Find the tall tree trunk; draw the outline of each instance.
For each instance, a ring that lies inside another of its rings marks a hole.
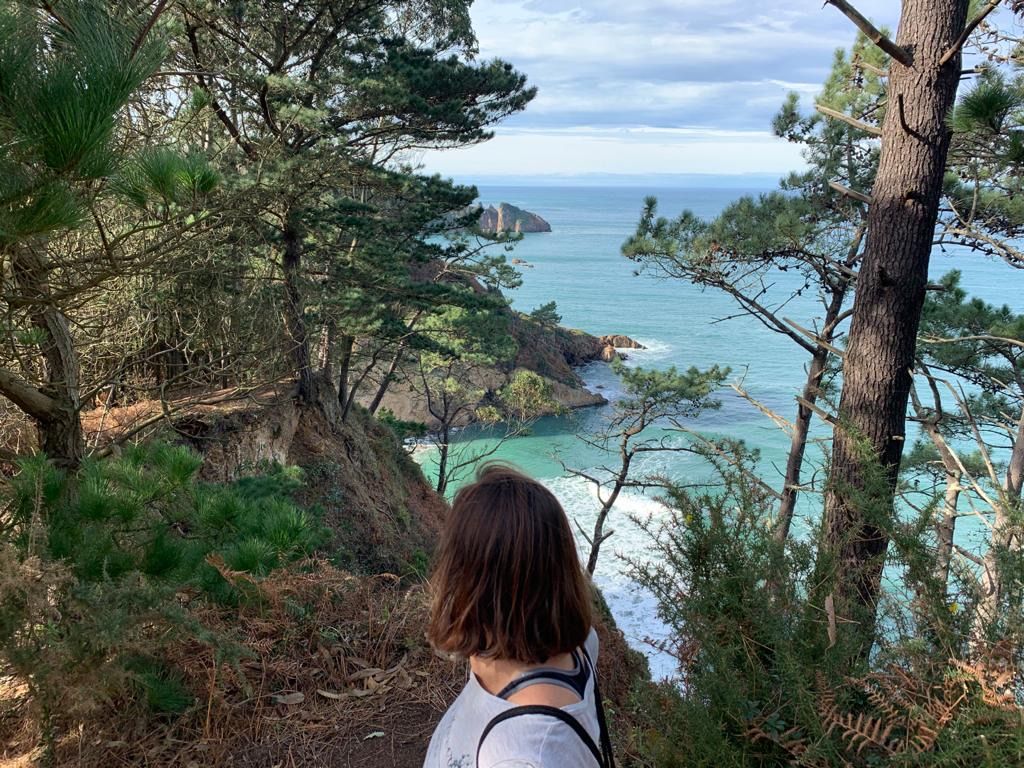
[[[774,531],[775,541],[784,542],[788,539],[795,511],[801,481],[802,469],[813,413],[812,406],[816,403],[820,390],[821,378],[826,370],[828,358],[831,353],[823,347],[819,347],[813,355],[799,404],[788,456],[779,511]]]
[[[955,548],[955,538],[959,501],[965,488],[963,484],[963,471],[959,460],[943,434],[941,426],[946,417],[937,381],[926,363],[922,360],[917,360],[918,371],[927,377],[933,398],[932,411],[925,407],[918,394],[916,386],[911,386],[910,397],[916,417],[935,448],[941,460],[945,477],[945,488],[942,512],[936,526],[936,554],[933,574],[936,580],[948,588],[950,569]]]
[[[796,504],[800,489],[803,463],[815,406],[821,391],[821,381],[826,371],[833,344],[838,334],[843,315],[843,308],[854,278],[843,276],[834,288],[824,316],[819,345],[813,354],[799,403],[785,473],[780,507],[774,530],[775,540],[780,543],[787,541],[795,514]],[[866,229],[862,224],[856,230],[847,253],[846,266],[852,271],[859,259]],[[852,174],[853,162],[848,161]]]
[[[77,468],[85,454],[85,443],[80,417],[81,403],[79,362],[67,318],[52,302],[47,266],[41,258],[26,247],[11,254],[12,271],[22,300],[27,303],[32,324],[41,334],[40,348],[43,360],[43,383],[39,393],[47,406],[26,408],[1,386],[0,389],[34,418],[38,429],[40,448],[56,465],[72,469]]]
[[[340,343],[341,354],[340,365],[338,380],[338,396],[340,405],[344,410],[350,398],[349,389],[349,383],[351,363],[355,340],[353,336],[347,334],[342,336]]]
[[[442,425],[440,434],[438,466],[438,475],[436,487],[436,492],[443,497],[447,489],[448,482],[447,469],[449,455],[450,425],[446,423]]]
[[[636,453],[628,449],[628,438],[620,445],[620,469],[610,494],[603,503],[596,518],[591,542],[591,549],[589,554],[586,568],[588,573],[593,577],[598,562],[601,546],[611,533],[605,534],[604,525],[610,512],[617,500],[628,478],[632,461]]]
[[[930,256],[950,140],[946,119],[954,103],[960,76],[960,54],[941,66],[939,62],[965,29],[968,0],[904,0],[897,43],[914,58],[910,67],[892,60],[879,165],[868,217],[868,240],[858,279],[853,318],[843,368],[844,379],[826,500],[822,550],[825,584],[831,584],[836,607],[847,633],[838,651],[850,661],[864,658],[874,642],[877,600],[888,542],[895,490],[905,437],[905,420],[920,317],[926,289]]]
[[[944,417],[944,413],[938,391],[933,382],[932,386],[934,397],[934,414],[929,414],[912,388],[911,395],[916,415],[939,455],[945,475],[945,488],[942,515],[936,526],[936,553],[934,573],[936,580],[948,585],[949,574],[953,552],[959,501],[964,489],[962,484],[963,474],[956,456],[940,430],[940,424]],[[926,375],[931,376],[930,372],[924,363],[920,361],[919,366]]]
[[[1017,502],[1021,500],[1024,489],[1024,412],[1022,412],[1017,424],[1017,433],[1014,439],[1012,451],[1007,471],[1006,492],[1010,499]]]
[[[942,516],[937,525],[937,537],[935,571],[935,579],[948,587],[949,577],[954,545],[959,500],[963,490],[961,473],[958,468],[952,468],[947,466],[945,472],[945,487]]]
[[[370,413],[375,415],[393,380],[396,371],[400,363],[405,350],[405,342],[401,340],[398,344],[387,370],[381,380],[374,397],[368,407]]]
[[[291,215],[283,232],[284,253],[282,262],[286,297],[284,312],[289,345],[289,355],[298,378],[296,398],[299,403],[309,405],[316,403],[316,390],[314,373],[312,368],[301,281],[302,240],[298,222]]]
[[[329,317],[323,327],[317,356],[318,360],[318,368],[320,373],[324,379],[329,380],[333,377],[333,372],[332,363],[336,325],[333,317]]]

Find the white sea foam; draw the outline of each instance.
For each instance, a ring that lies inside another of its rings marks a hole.
[[[664,341],[656,339],[637,338],[634,340],[643,345],[644,349],[635,349],[627,348],[620,350],[626,357],[625,364],[632,367],[643,366],[672,358],[676,347]]]
[[[606,521],[606,530],[615,530],[614,534],[603,547],[595,578],[617,623],[632,645],[645,651],[655,679],[669,678],[676,675],[676,661],[669,655],[652,645],[670,639],[671,629],[657,617],[658,602],[651,593],[638,585],[623,572],[627,566],[624,557],[634,558],[650,549],[647,535],[634,524],[630,518],[661,517],[667,513],[666,507],[657,500],[634,491],[623,491],[617,500]],[[578,528],[590,534],[599,508],[596,485],[582,478],[573,476],[541,480],[557,496],[576,527],[577,542],[584,558],[589,552],[589,546]]]

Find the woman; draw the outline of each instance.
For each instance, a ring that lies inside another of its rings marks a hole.
[[[592,628],[591,589],[579,561],[570,525],[557,499],[541,484],[509,468],[489,464],[479,472],[476,481],[458,492],[442,537],[432,584],[433,600],[428,636],[437,650],[468,659],[470,670],[468,683],[434,731],[424,768],[609,768],[613,765],[596,678],[597,637]]]

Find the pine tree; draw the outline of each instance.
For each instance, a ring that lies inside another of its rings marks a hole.
[[[784,542],[789,536],[799,494],[804,488],[802,476],[812,421],[816,413],[825,413],[819,404],[835,360],[835,351],[841,344],[864,242],[866,205],[850,192],[871,184],[877,162],[875,126],[884,113],[880,72],[886,58],[861,35],[850,53],[837,51],[833,69],[817,101],[819,113],[804,117],[797,95],[791,95],[773,122],[775,134],[801,146],[810,168],[783,181],[779,192],[735,201],[713,221],[705,222],[685,211],[676,221],[656,218],[656,201],[649,199],[636,234],[622,248],[626,256],[665,275],[728,294],[738,305],[740,317],[754,317],[768,330],[788,338],[809,355],[806,380],[797,402],[797,412],[790,431],[790,449],[779,495],[776,535]],[[822,310],[820,322],[790,320],[786,310],[792,300],[804,295],[818,296]]]
[[[967,24],[968,0],[951,0],[939,3],[905,1],[895,42],[873,28],[870,36],[892,59],[888,70],[887,107],[881,130],[881,151],[867,218],[867,240],[859,274],[848,343],[843,360],[843,384],[826,498],[822,579],[844,621],[844,637],[838,652],[853,661],[866,657],[875,638],[875,615],[893,511],[893,502],[905,434],[905,423],[920,315],[928,282],[928,270],[950,142],[947,120],[959,87],[962,35]],[[831,1],[863,28],[870,25],[845,2]],[[875,479],[877,466],[885,481]]]
[[[360,219],[397,215],[403,192],[381,182],[405,152],[418,148],[462,146],[489,139],[489,126],[524,107],[534,95],[522,76],[504,62],[470,62],[474,44],[463,1],[362,3],[345,0],[306,0],[288,7],[272,2],[182,3],[181,11],[185,33],[178,50],[197,88],[225,132],[239,168],[253,171],[241,179],[262,205],[254,234],[269,245],[265,252],[282,284],[286,352],[298,380],[297,398],[305,403],[323,402],[312,356],[311,310],[339,305],[332,299],[367,284],[346,281],[384,266],[383,275],[402,275],[406,253],[401,245],[393,251],[379,239],[368,244]],[[343,372],[359,327],[346,328],[348,317],[325,317],[323,358],[331,360],[335,338],[341,341]],[[436,217],[452,212],[438,207]]]
[[[76,467],[85,453],[80,417],[83,401],[80,355],[68,316],[68,307],[80,303],[86,292],[134,268],[136,254],[127,244],[131,232],[94,245],[68,248],[63,240],[76,231],[95,235],[105,199],[120,198],[142,204],[156,196],[184,201],[213,183],[201,163],[188,162],[168,151],[136,157],[125,151],[121,136],[126,120],[126,106],[162,61],[165,49],[151,34],[163,6],[117,16],[102,2],[27,5],[6,3],[0,11],[0,139],[5,149],[0,161],[0,252],[10,267],[12,290],[6,297],[8,324],[5,330],[13,348],[25,350],[0,371],[0,391],[37,423],[40,449],[62,466]],[[174,214],[166,208],[162,225],[174,224]],[[150,219],[144,229],[155,229]]]

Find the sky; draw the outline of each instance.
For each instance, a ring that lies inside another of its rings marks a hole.
[[[789,92],[797,91],[809,106],[828,73],[835,49],[852,44],[856,30],[841,13],[817,0],[476,0],[472,11],[482,59],[502,58],[526,74],[539,93],[526,111],[502,123],[491,141],[474,147],[422,155],[424,169],[472,182],[485,177],[604,174],[782,174],[803,166],[798,149],[770,134],[770,121]],[[880,26],[896,28],[900,0],[858,0],[857,8]]]

